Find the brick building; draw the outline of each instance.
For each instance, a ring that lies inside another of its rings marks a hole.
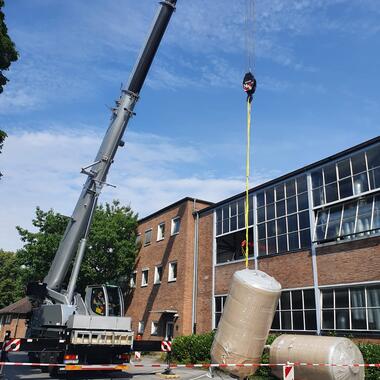
[[[283,291],[272,327],[273,331],[312,332],[348,334],[371,337],[380,337],[380,136],[373,139],[251,189],[249,194],[249,231],[252,244],[250,251],[250,267],[260,269],[275,277],[283,286]],[[242,193],[201,210],[196,215],[197,246],[194,252],[197,258],[196,324],[198,332],[209,331],[217,326],[233,273],[245,266],[241,245],[245,238],[244,213],[245,195]]]
[[[131,293],[127,300],[127,307],[126,314],[132,318],[132,327],[136,335],[140,335],[142,339],[162,340],[163,338],[179,335],[186,335],[192,333],[194,314],[193,306],[194,268],[194,237],[195,221],[193,213],[211,205],[212,203],[191,198],[184,198],[140,220],[138,230],[141,247],[136,262],[135,269],[131,281]]]

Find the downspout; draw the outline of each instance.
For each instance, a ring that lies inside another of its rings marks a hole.
[[[194,230],[194,244],[193,279],[193,286],[192,309],[192,333],[196,335],[197,314],[196,316],[197,310],[197,304],[198,282],[198,259],[199,249],[198,245],[199,239],[199,214],[196,208],[196,201],[194,198],[193,215],[194,219],[195,217]]]

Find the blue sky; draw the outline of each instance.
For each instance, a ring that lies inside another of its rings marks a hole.
[[[0,184],[0,248],[17,250],[21,245],[14,226],[30,227],[36,205],[70,215],[84,180],[79,168],[92,162],[110,118],[109,108],[118,97],[121,82],[126,82],[158,7],[157,0],[65,0],[7,0],[5,9],[7,25],[20,53],[20,58],[7,73],[10,81],[0,99],[0,125],[9,135],[0,159],[1,168],[5,175]],[[143,216],[185,196],[193,196],[217,202],[244,189],[245,107],[241,81],[246,70],[244,13],[246,0],[178,0],[178,5],[152,68],[136,109],[137,115],[130,124],[125,137],[126,146],[118,152],[108,180],[118,188],[106,188],[101,198],[103,202],[117,198]],[[379,99],[380,77],[380,9],[376,0],[256,0],[255,46],[256,56],[255,74],[259,83],[253,106],[252,156],[253,174],[252,185],[268,180],[378,135],[380,115]]]

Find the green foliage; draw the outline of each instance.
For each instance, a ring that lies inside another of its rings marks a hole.
[[[4,141],[7,136],[7,135],[4,131],[0,130],[0,155],[3,147],[3,145]],[[0,171],[0,179],[2,175],[2,174]]]
[[[6,252],[0,249],[0,309],[14,302],[19,298],[23,297],[23,287],[20,281],[19,275],[20,271],[19,267],[17,264],[16,257],[15,253],[11,252]]]
[[[188,336],[183,336],[177,337],[173,340],[172,351],[172,356],[175,361],[182,363],[210,363],[211,359],[210,355],[211,347],[214,337],[214,332],[209,333],[196,335],[197,334],[193,334]]]
[[[379,344],[363,343],[359,343],[358,346],[363,355],[364,363],[371,364],[380,363],[380,346]],[[365,371],[365,379],[368,380],[378,380],[380,377],[380,368],[366,368]]]
[[[136,245],[137,215],[128,207],[120,206],[118,201],[101,206],[96,209],[85,255],[78,279],[77,289],[82,295],[86,285],[103,283],[124,284],[129,280],[129,275],[132,271],[136,253]],[[47,274],[64,232],[69,218],[51,210],[46,212],[37,207],[35,217],[32,222],[37,231],[32,232],[20,227],[16,227],[25,246],[17,252],[17,263],[22,269],[20,274],[21,282],[26,285],[29,281],[41,281]]]
[[[3,86],[7,83],[8,79],[3,75],[2,71],[8,69],[12,62],[16,61],[18,58],[18,53],[13,42],[8,34],[8,30],[5,21],[5,17],[2,11],[4,4],[4,0],[0,0],[0,93],[4,92],[3,91]]]

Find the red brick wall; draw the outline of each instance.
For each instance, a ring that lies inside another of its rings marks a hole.
[[[213,256],[213,213],[209,212],[201,215],[199,219],[199,242],[198,265],[198,283],[197,306],[197,333],[202,333],[211,331],[212,327],[212,321],[213,317],[212,312],[212,279],[213,274],[212,270],[213,262],[212,260]]]
[[[369,281],[380,281],[380,238],[376,237],[350,242],[341,243],[323,247],[317,249],[317,264],[319,281],[319,285],[326,285],[344,283],[349,283]]]
[[[138,229],[141,234],[142,246],[136,261],[136,269],[137,273],[136,286],[129,301],[126,314],[131,317],[133,330],[137,333],[138,321],[145,321],[145,330],[142,339],[154,339],[161,340],[165,333],[166,320],[172,320],[166,315],[150,312],[161,310],[177,310],[179,315],[175,323],[174,335],[184,335],[192,333],[192,300],[193,278],[194,232],[193,201],[188,200],[144,221],[140,224]],[[177,260],[177,280],[173,282],[168,282],[169,263]],[[181,217],[180,233],[171,237],[171,219],[177,216]],[[161,284],[153,285],[155,265],[162,265],[163,269]],[[149,268],[148,286],[141,288],[142,268]],[[157,242],[157,231],[158,225],[165,221],[165,238]],[[152,227],[152,235],[151,244],[144,246],[144,232]],[[159,331],[157,336],[151,336],[151,321],[159,321]],[[199,210],[209,205],[198,201],[195,207]]]

